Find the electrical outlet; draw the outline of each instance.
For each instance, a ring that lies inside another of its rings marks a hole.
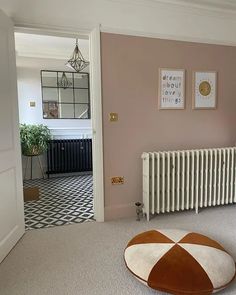
[[[124,177],[118,176],[116,177],[112,177],[111,180],[112,185],[123,184],[124,184]]]

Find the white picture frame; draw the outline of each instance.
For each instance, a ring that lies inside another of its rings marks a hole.
[[[158,102],[158,106],[160,110],[181,110],[185,109],[185,71],[186,70],[182,69],[181,69],[159,68],[159,83]]]
[[[194,71],[193,74],[193,97],[192,101],[193,105],[193,109],[198,110],[202,110],[206,109],[207,110],[211,109],[213,110],[217,108],[217,72],[215,71]]]

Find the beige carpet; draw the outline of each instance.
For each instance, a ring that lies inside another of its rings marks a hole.
[[[89,223],[29,231],[18,244],[0,266],[0,295],[6,295],[149,295],[160,294],[149,289],[133,278],[124,266],[123,257],[123,251],[130,238],[141,231],[157,228],[177,228],[195,231],[208,235],[222,243],[236,259],[236,206],[230,206],[202,210],[198,216],[191,212],[187,212],[158,216],[150,222],[137,222],[131,218],[112,222],[100,223],[91,222]],[[230,287],[220,294],[236,294],[236,280]]]

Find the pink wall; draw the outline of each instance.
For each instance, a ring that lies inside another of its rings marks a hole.
[[[125,36],[114,34],[102,33],[102,62],[104,145],[105,184],[105,220],[134,215],[134,202],[142,199],[142,171],[141,154],[145,151],[151,151],[219,147],[235,145],[236,139],[236,90],[236,47],[232,47],[163,40],[150,38]],[[186,110],[158,111],[158,71],[159,67],[180,68],[186,69]],[[192,110],[192,70],[214,70],[218,72],[218,110]],[[110,176],[125,176],[125,185],[111,186]],[[119,116],[119,121],[115,123],[109,123],[109,112],[117,112]]]

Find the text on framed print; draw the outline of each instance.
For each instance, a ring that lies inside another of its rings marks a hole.
[[[185,105],[185,70],[177,69],[165,69],[161,68],[159,74],[159,108],[162,109],[184,109]]]

